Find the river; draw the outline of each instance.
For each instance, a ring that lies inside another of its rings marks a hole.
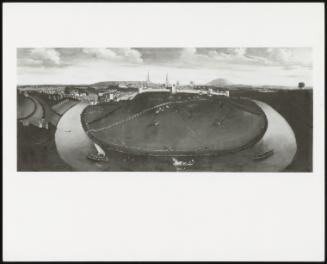
[[[285,119],[275,110],[267,104],[261,101],[253,100],[263,110],[266,115],[268,123],[266,132],[262,138],[252,147],[240,152],[219,157],[202,158],[197,161],[193,167],[189,168],[190,171],[205,171],[228,172],[269,172],[282,171],[292,162],[297,150],[297,145],[294,133],[292,129]],[[55,139],[57,150],[60,156],[65,162],[78,171],[111,171],[124,170],[123,167],[128,168],[128,170],[140,170],[139,164],[134,169],[132,163],[128,163],[123,166],[117,166],[117,163],[123,163],[123,161],[113,159],[108,163],[95,162],[87,159],[87,155],[91,152],[95,152],[95,148],[92,141],[89,138],[82,127],[80,115],[83,110],[88,104],[81,102],[73,107],[65,113],[58,123]],[[254,157],[270,150],[275,151],[272,156],[264,160],[258,161],[253,160]],[[144,171],[150,169],[140,169]],[[145,164],[144,168],[148,168]],[[171,170],[171,167],[166,170]]]

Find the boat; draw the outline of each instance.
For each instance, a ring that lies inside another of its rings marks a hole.
[[[270,157],[274,154],[274,151],[272,150],[268,150],[270,151],[267,151],[261,154],[256,155],[253,159],[253,161],[259,161],[264,160]]]
[[[96,154],[90,153],[92,154],[88,154],[87,157],[89,159],[93,161],[100,161],[105,162],[109,161],[109,158],[108,157],[101,154]]]
[[[94,143],[94,145],[97,151],[97,153],[91,153],[87,155],[87,158],[94,161],[105,161],[105,162],[109,161],[109,158],[108,158],[103,150],[98,144]]]
[[[173,166],[178,168],[181,167],[185,167],[192,166],[194,163],[194,159],[191,160],[186,162],[184,161],[179,160],[173,157],[172,158]]]

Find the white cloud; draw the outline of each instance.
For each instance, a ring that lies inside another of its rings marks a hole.
[[[55,49],[47,48],[37,48],[31,50],[31,58],[35,60],[39,60],[43,62],[45,64],[55,65],[59,65],[61,62],[60,54]]]
[[[142,63],[143,61],[142,56],[140,52],[134,49],[128,48],[118,48],[120,49],[116,49],[118,54],[124,58],[126,60],[130,62],[137,63]]]
[[[283,66],[287,68],[291,67],[295,67],[312,66],[311,49],[299,48],[248,48],[245,54],[255,59],[260,60],[265,64],[272,65]]]
[[[183,49],[183,50],[180,56],[181,56],[182,59],[188,59],[192,58],[191,59],[195,56],[199,54],[197,54],[197,49],[195,48],[187,48]]]
[[[134,49],[128,48],[118,48],[114,49],[104,48],[86,48],[82,50],[84,53],[92,56],[98,59],[102,59],[115,62],[140,63],[144,62],[143,61],[140,52]]]
[[[292,57],[292,51],[289,49],[276,49],[270,48],[269,51],[269,58],[274,61],[287,64],[288,63],[292,61],[291,59]]]
[[[83,51],[85,53],[92,56],[97,58],[102,59],[116,60],[118,57],[116,53],[109,49],[105,48],[84,48]]]
[[[35,59],[29,58],[22,58],[18,60],[18,64],[21,66],[41,66],[43,65],[43,61]]]
[[[245,55],[246,51],[246,48],[220,48],[216,50],[215,50],[217,54],[217,50],[219,50],[219,53],[222,54],[233,56],[240,57],[244,55]]]
[[[219,68],[222,64],[226,63],[231,64],[231,63],[240,64],[248,64],[254,61],[254,60],[245,56],[246,50],[245,48],[230,48],[210,49],[205,52],[200,52],[195,48],[187,48],[182,51],[178,62],[181,67],[182,65],[189,66],[193,66],[201,68],[205,67],[212,68]]]
[[[179,60],[179,65],[215,68],[219,67],[223,64],[233,64],[236,66],[240,65],[273,66],[279,66],[288,69],[292,67],[311,67],[311,56],[310,58],[311,51],[310,49],[306,51],[302,48],[227,48],[207,49],[209,50],[201,49],[201,53],[195,48],[186,48],[181,53]]]
[[[18,64],[24,66],[53,66],[57,66],[61,65],[61,60],[60,53],[54,49],[50,48],[36,48],[29,50],[26,55],[27,56],[18,59]]]

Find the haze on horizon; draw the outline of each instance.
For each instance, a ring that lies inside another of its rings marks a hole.
[[[163,83],[168,72],[170,81],[178,81],[182,84],[187,84],[192,81],[198,84],[204,84],[218,78],[225,79],[235,84],[297,86],[298,82],[305,82],[306,86],[312,86],[312,48],[307,48],[17,48],[17,69],[18,85],[39,84],[90,84],[103,81],[145,81],[149,72],[151,82]]]

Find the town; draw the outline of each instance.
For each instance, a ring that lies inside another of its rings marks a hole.
[[[228,89],[221,87],[206,85],[197,85],[192,82],[187,85],[180,85],[179,82],[170,82],[167,73],[164,83],[155,83],[150,81],[149,72],[145,81],[116,81],[102,82],[90,85],[22,85],[18,86],[18,99],[24,98],[29,100],[33,105],[33,108],[39,111],[34,111],[31,119],[24,116],[18,116],[18,120],[20,120],[25,127],[31,124],[41,128],[48,129],[49,122],[56,126],[61,116],[68,110],[79,102],[84,102],[90,105],[94,105],[111,102],[117,102],[123,100],[132,100],[137,94],[149,92],[170,92],[174,94],[179,92],[201,94],[229,96]]]
[[[229,96],[229,92],[226,88],[209,85],[197,85],[192,81],[187,85],[180,85],[179,82],[170,82],[167,73],[165,81],[166,82],[158,84],[150,81],[149,73],[146,81],[116,81],[102,82],[90,85],[18,85],[18,93],[26,96],[29,94],[42,94],[47,95],[49,100],[57,101],[61,101],[65,99],[69,99],[92,103],[92,105],[105,102],[124,100],[128,99],[139,93],[159,91],[171,91],[173,94],[179,91],[184,92],[190,92],[202,94],[204,93]]]

